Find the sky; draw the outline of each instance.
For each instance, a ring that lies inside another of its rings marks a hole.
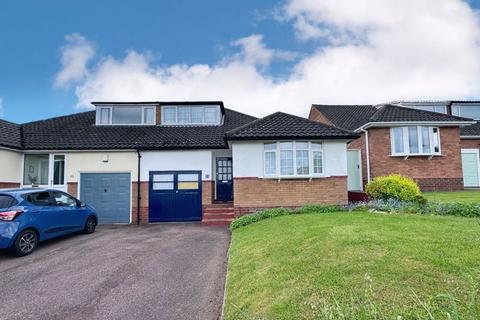
[[[307,0],[175,1],[47,0],[43,1],[9,0],[0,2],[0,118],[20,123],[91,110],[91,101],[150,101],[223,100],[228,107],[257,116],[279,111],[306,116],[311,104],[371,104],[403,100],[480,99],[480,0]]]

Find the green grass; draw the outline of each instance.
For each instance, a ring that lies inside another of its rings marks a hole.
[[[461,202],[476,203],[480,203],[480,190],[465,190],[461,191],[441,192],[427,192],[423,194],[427,199],[431,201],[452,202]]]
[[[480,298],[477,292],[477,286],[480,282],[480,225],[475,218],[405,215],[386,215],[362,212],[358,213],[339,212],[327,214],[310,214],[285,216],[264,220],[233,231],[228,270],[225,319],[401,319],[449,319],[478,319],[480,315]]]

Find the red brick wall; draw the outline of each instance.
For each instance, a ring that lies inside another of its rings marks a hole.
[[[78,183],[76,182],[68,182],[67,185],[67,193],[68,193],[73,196],[78,198]]]
[[[480,139],[461,139],[461,148],[466,149],[480,149]]]
[[[310,120],[320,122],[325,124],[332,125],[331,121],[326,117],[319,111],[314,107],[312,107],[310,113],[309,118]]]
[[[274,179],[248,178],[234,178],[234,206],[236,215],[239,215],[256,211],[264,208],[279,207],[299,207],[310,204],[346,204],[348,201],[347,188],[347,177],[342,177],[316,178],[311,180],[307,179],[286,179],[278,181]]]
[[[21,186],[20,183],[8,182],[0,182],[0,189],[5,188],[19,188]]]
[[[393,173],[397,173],[411,177],[416,180],[424,191],[439,190],[459,190],[463,188],[463,180],[461,160],[461,146],[460,141],[459,128],[454,128],[444,127],[440,129],[442,155],[434,157],[429,160],[428,157],[409,157],[407,160],[402,157],[394,157],[390,156],[391,152],[390,128],[373,128],[368,130],[369,134],[370,160],[371,177],[381,176]]]

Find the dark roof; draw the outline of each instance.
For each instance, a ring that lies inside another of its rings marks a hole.
[[[17,149],[20,149],[22,145],[21,125],[6,121],[0,119],[0,146]]]
[[[355,130],[368,123],[381,122],[467,122],[472,120],[467,118],[427,111],[389,104],[379,106],[365,105],[313,105],[316,109],[327,117],[334,126],[348,130]]]
[[[472,125],[461,127],[461,136],[479,136],[480,138],[480,122],[478,122]]]
[[[263,118],[259,119],[229,132],[226,136],[228,140],[256,140],[279,139],[353,139],[359,137],[351,132],[300,117],[280,112],[276,112]]]
[[[324,116],[328,118],[332,124],[338,127],[343,129],[352,131],[360,127],[364,124],[368,122],[370,118],[378,109],[372,105],[313,105],[317,110],[321,112]]]
[[[225,119],[221,126],[101,126],[95,125],[95,111],[86,112],[39,121],[28,123],[22,125],[23,137],[23,150],[48,150],[129,149],[175,149],[226,148],[227,146],[224,136],[226,132],[250,122],[257,118],[231,110],[225,109]]]

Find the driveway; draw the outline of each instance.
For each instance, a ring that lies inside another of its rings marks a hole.
[[[1,304],[0,319],[193,319],[218,319],[221,312],[226,269],[227,253],[230,237],[227,228],[206,227],[195,224],[163,224],[143,226],[119,226],[99,227],[93,235],[75,235],[41,244],[32,255],[22,258],[12,258],[4,252],[0,253],[0,272]]]

